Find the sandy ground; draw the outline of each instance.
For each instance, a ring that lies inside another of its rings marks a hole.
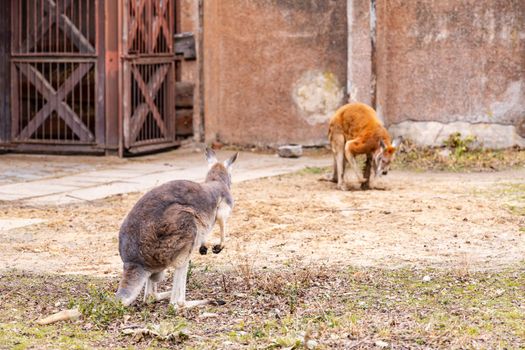
[[[368,266],[394,268],[404,266],[464,269],[500,269],[525,259],[525,218],[523,214],[525,199],[525,169],[501,172],[452,174],[448,173],[422,173],[393,171],[376,185],[383,190],[338,192],[334,184],[318,180],[322,175],[306,172],[256,180],[235,184],[233,189],[236,205],[229,223],[230,238],[228,247],[218,255],[194,256],[193,262],[221,269],[276,267],[292,263]],[[116,196],[105,200],[52,208],[32,207],[21,207],[11,203],[0,204],[0,219],[41,219],[45,222],[0,231],[0,270],[15,268],[37,272],[66,273],[97,275],[118,275],[122,269],[118,251],[118,227],[141,193]],[[212,244],[218,238],[211,237]]]

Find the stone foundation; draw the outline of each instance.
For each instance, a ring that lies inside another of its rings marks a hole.
[[[525,139],[519,135],[515,126],[490,123],[478,123],[474,124],[465,122],[461,122],[443,123],[430,121],[424,122],[405,121],[400,123],[391,125],[388,128],[393,137],[401,136],[406,139],[409,139],[418,145],[423,146],[441,146],[451,133],[460,132],[462,137],[475,136],[482,147],[494,149],[508,148],[517,145],[521,147],[525,147]]]

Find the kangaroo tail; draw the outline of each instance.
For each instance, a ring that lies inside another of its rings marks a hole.
[[[121,300],[124,305],[127,306],[134,302],[139,295],[151,273],[147,271],[141,266],[136,264],[130,263],[124,263],[123,275],[116,293],[116,297]]]

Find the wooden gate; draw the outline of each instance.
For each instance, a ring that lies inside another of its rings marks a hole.
[[[139,153],[177,145],[175,129],[175,65],[173,41],[174,25],[174,0],[122,0],[122,76],[123,88],[122,99],[123,141],[124,152]]]
[[[103,75],[103,57],[99,58],[99,33],[104,29],[100,25],[103,10],[99,0],[16,0],[11,3],[12,19],[11,65],[11,141],[15,148],[42,151],[65,151],[86,152],[103,151],[104,143],[104,84],[98,82]]]

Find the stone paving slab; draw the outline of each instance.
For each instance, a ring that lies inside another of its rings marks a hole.
[[[13,218],[9,218],[7,219],[0,219],[0,232],[2,232],[10,230],[16,228],[28,226],[44,222],[46,221],[42,219],[29,219]]]
[[[143,192],[169,181],[183,179],[200,182],[204,180],[207,168],[203,153],[185,149],[182,149],[162,154],[138,158],[110,160],[100,157],[83,157],[80,162],[73,158],[65,158],[61,156],[46,156],[44,161],[40,157],[33,160],[38,163],[32,174],[30,165],[32,157],[24,155],[20,161],[23,166],[17,167],[17,158],[13,156],[9,157],[9,163],[0,165],[0,169],[8,171],[12,175],[7,182],[0,181],[0,201],[20,201],[34,205],[60,205],[77,203],[105,198],[114,195],[133,192]],[[307,166],[327,166],[332,162],[329,155],[310,157],[306,156],[295,159],[281,158],[274,155],[241,152],[233,172],[233,183],[237,182],[289,173],[299,170]],[[232,151],[218,151],[218,158],[222,160],[232,155]],[[56,169],[58,175],[54,177],[52,169]],[[18,168],[21,172],[20,177],[16,174]],[[41,163],[45,162],[45,168]]]

